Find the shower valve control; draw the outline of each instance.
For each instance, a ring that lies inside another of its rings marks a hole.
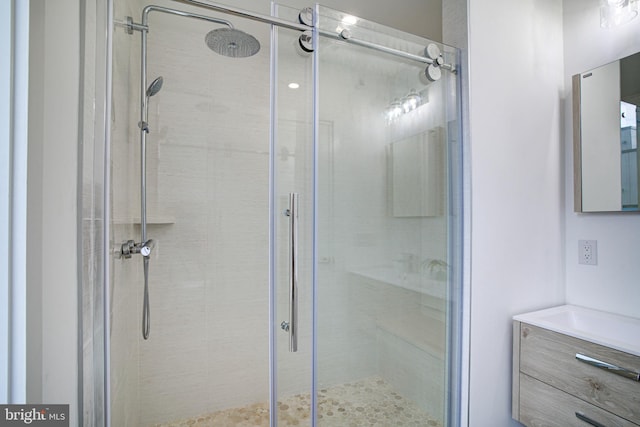
[[[148,257],[151,253],[151,248],[148,246],[142,246],[140,249],[140,254],[145,257]]]
[[[124,258],[127,259],[131,258],[133,254],[140,254],[144,257],[149,257],[152,251],[155,246],[155,242],[151,239],[150,239],[145,242],[137,243],[133,240],[129,240],[122,243],[119,253],[120,258]]]

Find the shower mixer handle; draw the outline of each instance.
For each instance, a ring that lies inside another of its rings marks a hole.
[[[139,251],[141,255],[145,257],[149,257],[150,256],[152,251],[155,247],[155,241],[152,239],[148,239],[147,241],[142,244],[141,243],[140,251]]]

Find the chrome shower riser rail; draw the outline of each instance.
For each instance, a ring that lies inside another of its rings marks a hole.
[[[129,18],[125,26],[128,32],[135,30],[141,31],[141,80],[141,116],[140,120],[141,126],[141,162],[140,166],[141,172],[141,242],[147,242],[147,224],[146,201],[146,135],[148,132],[146,125],[148,121],[148,103],[149,97],[146,93],[147,87],[147,44],[148,18],[150,13],[156,11],[180,16],[193,18],[228,26],[230,28],[234,28],[232,24],[228,20],[201,15],[154,5],[149,5],[144,8],[142,14],[142,24],[135,24]]]
[[[155,11],[202,20],[228,26],[231,30],[235,27],[228,20],[206,16],[184,11],[153,5],[144,7],[142,14],[142,24],[135,24],[129,16],[126,23],[121,22],[117,24],[124,27],[130,35],[135,30],[140,31],[141,35],[140,114],[140,173],[141,195],[140,205],[141,211],[141,242],[147,242],[146,166],[146,153],[147,135],[149,131],[148,122],[148,109],[149,97],[147,85],[147,37],[149,29],[148,22],[150,13]],[[272,17],[254,13],[240,9],[232,8],[202,1],[190,1],[176,0],[176,1],[197,6],[278,26],[301,31],[307,31],[311,27],[301,24],[287,21]],[[148,287],[149,271],[149,257],[145,255],[143,259],[144,275],[144,293],[142,335],[145,340],[149,337],[150,323]]]

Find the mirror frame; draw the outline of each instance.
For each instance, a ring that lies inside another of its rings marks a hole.
[[[573,122],[573,171],[574,193],[574,212],[582,212],[582,154],[581,143],[582,139],[581,124],[581,74],[577,74],[572,77],[572,82],[573,104],[572,108]]]

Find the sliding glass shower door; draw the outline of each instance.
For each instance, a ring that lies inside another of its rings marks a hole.
[[[454,384],[449,383],[448,369],[459,369],[452,363],[458,334],[452,327],[459,305],[456,278],[459,274],[456,236],[460,215],[456,157],[458,136],[456,54],[454,49],[325,8],[318,7],[318,70],[320,137],[318,141],[317,326],[317,419],[320,426],[365,425],[409,425],[432,426],[455,425],[448,412],[448,400],[455,395]]]
[[[313,292],[313,229],[314,197],[313,184],[314,113],[313,54],[303,49],[300,44],[311,47],[309,34],[278,29],[275,33],[276,53],[272,87],[276,96],[274,100],[273,133],[274,149],[273,154],[272,219],[274,248],[271,254],[274,268],[272,272],[275,297],[272,324],[274,351],[272,365],[272,403],[273,425],[284,426],[311,425],[312,354]],[[277,5],[273,7],[275,16],[293,22],[299,22],[300,9]]]
[[[225,426],[266,426],[277,417],[276,379],[282,393],[309,393],[311,377],[310,254],[311,183],[312,127],[312,57],[294,50],[301,32],[185,5],[169,4],[149,10],[122,2],[121,22],[130,15],[136,24],[147,13],[146,45],[140,46],[141,33],[116,32],[115,39],[112,163],[112,241],[117,243],[140,240],[140,131],[145,132],[147,238],[156,242],[149,258],[150,331],[147,339],[140,333],[144,301],[142,255],[112,259],[111,308],[111,426],[202,424]],[[288,248],[294,236],[299,242],[297,273],[307,287],[300,286],[298,324],[285,325],[298,331],[299,352],[289,354],[288,333],[279,324],[289,322],[289,266],[295,254]],[[142,48],[147,83],[162,77],[162,88],[145,98],[148,118],[141,127],[138,99]],[[298,195],[299,215],[289,215],[289,194]],[[248,55],[238,54],[252,37],[255,41]],[[241,32],[240,38],[235,38],[225,21]],[[300,233],[291,236],[293,225]],[[309,420],[309,405],[303,415]]]
[[[105,297],[106,322],[105,423],[114,426],[289,426],[410,425],[457,426],[451,396],[455,396],[460,310],[459,276],[460,222],[457,50],[320,6],[303,9],[272,4],[270,17],[210,3],[166,0],[151,8],[143,1],[115,0],[109,157],[102,159],[110,170],[108,280]],[[145,259],[148,266],[148,312],[145,308]],[[150,331],[143,335],[145,311]]]

